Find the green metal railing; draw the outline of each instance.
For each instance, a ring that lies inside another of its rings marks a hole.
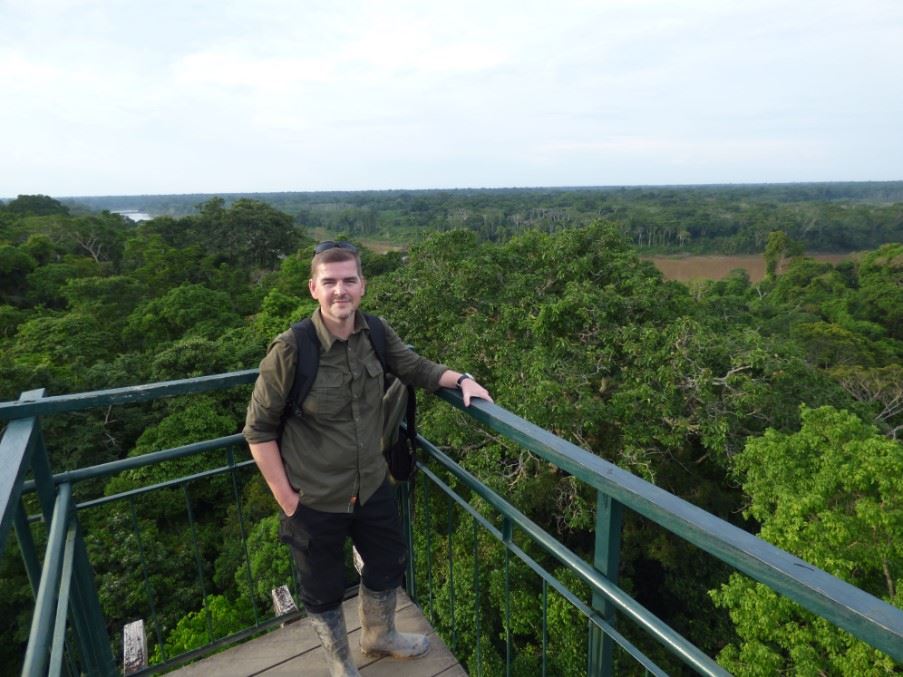
[[[422,463],[417,503],[420,518],[429,520],[430,492],[439,490],[447,502],[448,558],[451,604],[455,604],[454,576],[472,575],[477,607],[483,597],[477,533],[485,533],[504,547],[504,614],[506,670],[512,664],[510,567],[517,561],[541,579],[542,619],[542,672],[546,674],[548,637],[546,606],[550,591],[563,597],[588,620],[587,673],[610,674],[615,649],[623,651],[647,671],[657,675],[665,672],[618,630],[616,621],[629,621],[687,665],[701,674],[726,674],[721,667],[617,586],[621,524],[625,509],[641,515],[893,657],[903,663],[903,612],[520,418],[496,405],[480,401],[465,409],[457,392],[441,391],[440,397],[478,422],[570,474],[597,492],[596,543],[591,564],[571,551],[428,441],[421,439],[427,461]],[[230,472],[236,500],[240,503],[236,471],[254,472],[251,461],[236,462],[232,449],[244,442],[238,434],[88,468],[52,474],[40,430],[41,416],[202,392],[252,383],[257,370],[68,396],[44,397],[42,391],[25,392],[17,402],[0,403],[0,420],[9,422],[0,444],[0,515],[0,553],[13,527],[37,600],[22,674],[118,674],[76,512],[116,501],[129,501],[134,526],[138,526],[133,500],[144,493],[180,486],[184,494],[190,525],[194,528],[188,484]],[[177,458],[226,449],[229,463],[214,469],[74,505],[71,491],[75,483]],[[439,565],[432,561],[431,532],[426,530],[427,546],[411,555],[406,583],[411,596],[432,613],[433,576]],[[473,561],[469,568],[452,562],[453,510],[470,518]],[[21,496],[34,490],[49,531],[41,568]],[[573,571],[592,593],[586,600],[555,577],[518,539],[530,541],[550,558]],[[228,637],[215,639],[206,647],[168,660],[168,666],[269,628],[285,618],[261,619],[255,607],[255,625]],[[401,484],[400,497],[409,542],[414,545],[414,502],[407,485]],[[494,517],[484,516],[468,498],[450,485],[449,478],[492,509]],[[480,664],[480,608],[474,612],[478,672]],[[453,621],[448,640],[454,648],[458,630]],[[201,588],[200,558],[195,549]],[[246,543],[244,557],[251,575]]]

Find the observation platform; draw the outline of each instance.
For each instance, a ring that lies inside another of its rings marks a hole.
[[[270,677],[285,675],[315,677],[328,677],[329,673],[321,645],[308,620],[303,618],[295,622],[222,652],[183,667],[169,674],[181,677],[249,677],[253,676]],[[362,654],[357,645],[361,630],[358,618],[356,597],[346,600],[343,605],[349,637],[349,643],[355,663],[362,675],[369,677],[465,677],[467,673],[432,628],[419,609],[403,591],[398,590],[396,628],[401,631],[428,634],[431,650],[423,657],[411,660],[401,660],[389,658],[370,658]]]

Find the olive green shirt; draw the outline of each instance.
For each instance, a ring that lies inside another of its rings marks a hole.
[[[387,468],[381,449],[384,416],[383,407],[383,369],[369,339],[369,328],[361,312],[356,313],[354,330],[347,340],[338,339],[327,330],[317,309],[311,317],[320,343],[320,358],[316,378],[301,407],[303,415],[290,417],[285,426],[280,447],[280,452],[289,482],[298,491],[301,504],[325,512],[344,512],[353,509],[355,499],[364,504],[386,478]],[[297,353],[293,332],[290,328],[272,341],[263,360],[248,408],[243,434],[248,443],[254,444],[277,440],[281,417],[295,376]],[[386,328],[386,363],[388,370],[404,383],[433,391],[439,388],[439,380],[446,367],[423,358],[407,348],[384,319],[380,318]]]

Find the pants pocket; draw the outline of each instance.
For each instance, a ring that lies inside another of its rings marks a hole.
[[[299,526],[294,518],[297,513],[291,517],[284,515],[280,515],[280,521],[278,535],[281,542],[293,548],[302,552],[307,552],[310,542],[310,536],[304,529]]]

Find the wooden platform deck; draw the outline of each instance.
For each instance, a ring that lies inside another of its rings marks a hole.
[[[306,618],[265,635],[169,673],[181,677],[238,677],[286,675],[312,677],[329,677],[320,642]],[[429,653],[421,658],[410,660],[399,660],[388,658],[368,658],[361,653],[358,647],[360,628],[357,611],[357,598],[352,598],[343,603],[350,645],[357,666],[364,677],[466,677],[467,674],[432,628],[417,606],[413,604],[404,592],[398,591],[396,626],[400,631],[427,633],[431,646]]]

